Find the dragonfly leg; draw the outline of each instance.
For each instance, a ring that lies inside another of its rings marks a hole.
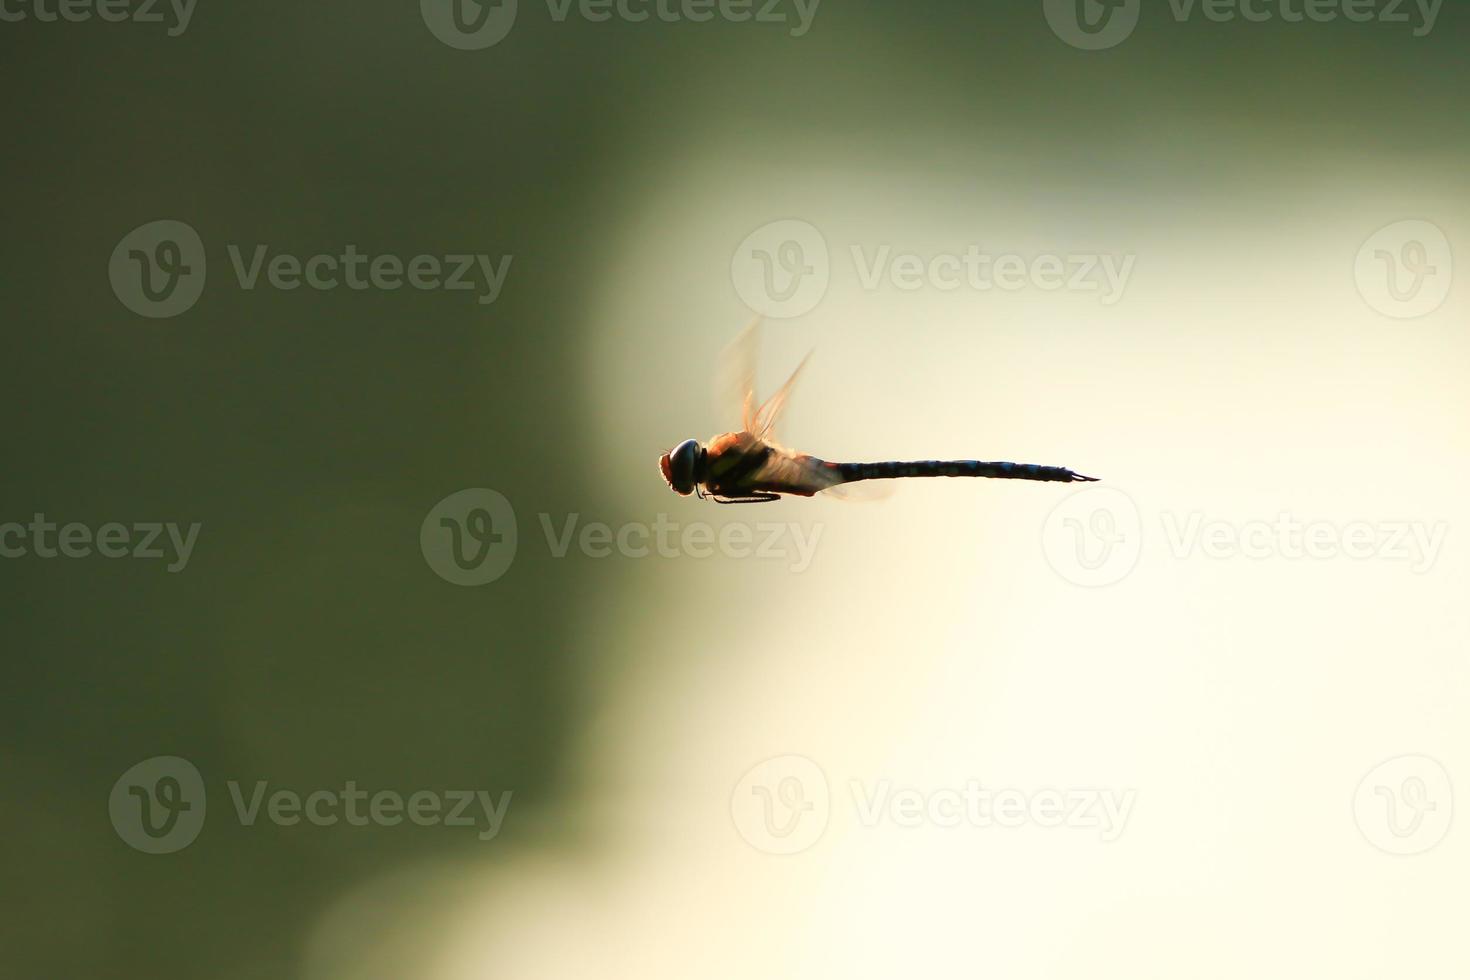
[[[763,492],[754,492],[750,494],[738,497],[730,497],[719,495],[711,495],[711,499],[720,504],[730,504],[771,502],[779,499],[779,494]]]

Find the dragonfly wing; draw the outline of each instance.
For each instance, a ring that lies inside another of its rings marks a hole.
[[[808,353],[780,389],[756,410],[754,420],[755,428],[749,429],[757,438],[765,440],[773,438],[775,425],[787,405],[790,396],[800,375],[811,355]]]
[[[893,495],[896,481],[882,481],[872,480],[838,484],[830,486],[823,491],[823,496],[850,502],[869,503],[887,499]]]
[[[834,487],[843,482],[837,470],[809,456],[795,454],[771,445],[772,453],[753,478],[755,485],[774,489],[780,492],[814,494]]]
[[[754,431],[756,406],[754,392],[755,367],[758,348],[761,317],[756,315],[722,353],[715,388],[716,411],[723,424],[730,425],[736,431]]]
[[[739,425],[737,431],[749,432],[758,439],[772,438],[776,424],[785,408],[798,377],[806,363],[805,358],[786,382],[770,399],[758,405],[755,398],[755,367],[758,353],[761,317],[756,316],[723,352],[716,388],[717,409],[721,416]]]

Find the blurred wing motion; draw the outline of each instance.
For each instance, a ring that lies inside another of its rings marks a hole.
[[[896,486],[892,481],[864,481],[848,482],[844,481],[831,485],[820,491],[824,497],[846,502],[863,503],[871,503],[887,499],[893,496]]]
[[[811,355],[807,354],[780,389],[763,403],[757,405],[755,393],[755,367],[758,354],[761,317],[756,316],[726,349],[721,358],[721,372],[717,395],[721,412],[742,430],[763,441],[774,441],[775,426],[784,410],[798,379]]]
[[[754,376],[760,317],[756,316],[721,353],[714,394],[717,416],[722,424],[726,424],[737,430],[749,430],[754,420]]]

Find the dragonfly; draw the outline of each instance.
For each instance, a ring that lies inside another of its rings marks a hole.
[[[774,502],[785,495],[809,497],[822,492],[844,497],[843,486],[864,481],[935,477],[971,477],[1069,483],[1098,481],[1063,467],[998,461],[956,460],[891,461],[862,463],[830,461],[783,447],[776,440],[774,429],[811,354],[804,358],[785,383],[769,399],[757,405],[754,394],[754,367],[759,323],[751,323],[728,349],[724,358],[726,368],[725,399],[739,406],[740,429],[718,435],[704,443],[688,438],[660,456],[659,467],[663,479],[674,492],[682,496],[694,495],[723,504]]]

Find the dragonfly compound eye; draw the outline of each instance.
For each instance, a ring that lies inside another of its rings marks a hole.
[[[661,458],[660,465],[663,476],[673,490],[682,495],[687,495],[693,492],[696,481],[695,471],[700,449],[697,440],[689,439],[681,443],[670,452]]]

